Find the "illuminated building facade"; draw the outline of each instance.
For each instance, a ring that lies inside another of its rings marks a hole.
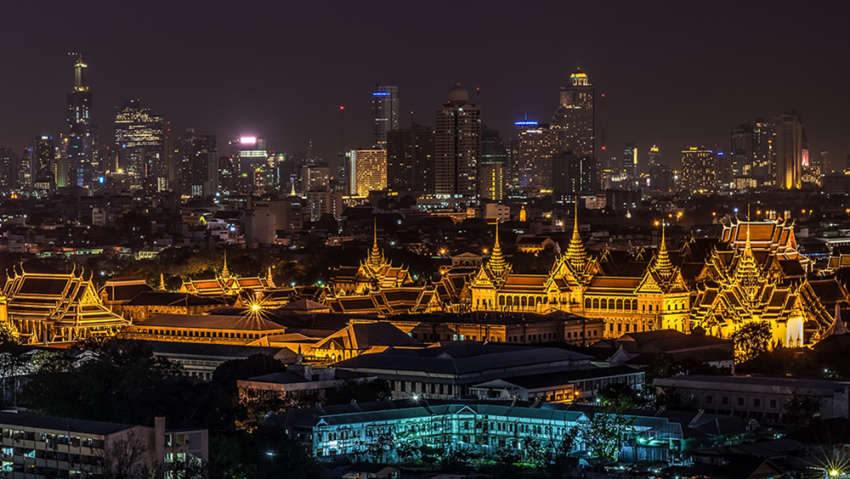
[[[576,218],[573,228],[573,235],[566,253],[559,257],[548,274],[516,274],[502,252],[497,233],[490,260],[477,271],[469,286],[471,293],[471,307],[474,311],[528,312],[544,313],[562,311],[593,319],[601,319],[605,322],[604,337],[618,337],[625,333],[650,331],[656,329],[674,329],[685,332],[690,330],[688,319],[689,292],[678,267],[672,265],[663,233],[657,254],[645,265],[642,275],[626,275],[616,270],[615,263],[605,251],[598,259],[588,255],[581,239]]]
[[[0,322],[7,322],[23,343],[38,345],[66,344],[94,337],[107,337],[115,335],[120,329],[129,325],[129,321],[114,313],[104,306],[90,278],[85,278],[83,273],[51,274],[28,273],[22,270],[15,270],[13,277],[7,277],[3,290],[3,297],[0,301]]]
[[[785,189],[800,189],[802,185],[803,145],[804,134],[802,121],[796,113],[778,115],[774,120],[775,136],[774,150],[775,158],[775,180],[778,187]]]
[[[118,168],[126,173],[131,178],[132,186],[149,188],[155,191],[163,191],[167,189],[168,172],[165,157],[165,126],[163,118],[155,114],[138,99],[131,99],[122,106],[116,114],[114,121],[115,135],[114,144],[118,159]]]
[[[748,185],[754,183],[768,185],[773,185],[776,166],[774,153],[775,139],[775,130],[773,124],[762,119],[757,119],[751,122],[740,125],[732,130],[729,153],[732,178],[735,184]],[[742,181],[741,178],[745,178],[752,181]]]
[[[400,126],[399,121],[399,90],[398,86],[381,85],[377,85],[372,94],[373,129],[374,139],[373,148],[380,149],[387,149],[387,134],[393,130],[398,130]]]
[[[560,131],[532,120],[527,119],[514,122],[514,135],[511,155],[512,169],[512,188],[521,190],[534,197],[551,193],[553,186],[552,174],[553,160],[554,155],[560,151],[561,143]]]
[[[387,149],[388,186],[391,191],[400,192],[419,192],[429,194],[434,193],[434,132],[432,128],[414,123],[408,128],[395,130],[388,132]]]
[[[182,196],[201,197],[209,197],[214,196],[218,189],[218,162],[216,148],[216,135],[199,135],[192,129],[187,129],[184,134],[177,138],[174,144],[174,150],[170,156],[175,169],[175,188]]]
[[[559,105],[553,116],[552,127],[558,131],[562,142],[559,150],[572,151],[578,156],[593,156],[595,149],[595,112],[594,105],[595,95],[594,88],[587,74],[579,69],[570,75],[569,82],[560,88],[560,98]]]
[[[710,254],[701,273],[697,277],[697,286],[692,307],[693,325],[699,325],[711,334],[729,338],[740,326],[749,322],[766,321],[770,325],[773,337],[771,343],[791,347],[800,346],[821,339],[833,321],[832,308],[835,302],[847,303],[847,292],[835,279],[809,279],[807,273],[811,268],[810,260],[798,252],[792,223],[781,220],[759,221],[744,221],[734,220],[724,226],[719,245]]]
[[[391,406],[385,409],[363,411],[353,408],[339,412],[321,413],[312,428],[312,454],[320,461],[335,461],[342,457],[363,458],[382,463],[401,463],[409,459],[401,450],[431,450],[440,456],[449,453],[460,444],[470,452],[496,460],[507,450],[515,450],[520,454],[532,447],[539,447],[546,456],[557,454],[567,435],[583,430],[589,419],[583,412],[558,408],[554,406],[508,405],[483,402],[465,402],[430,405],[413,402]],[[653,461],[669,461],[683,437],[681,425],[662,417],[630,416],[629,427],[624,431],[623,446],[618,452],[618,460],[622,462]],[[571,454],[581,454],[588,449],[587,439],[580,433],[570,442],[574,445]],[[387,443],[378,454],[372,453],[375,444]]]
[[[622,163],[620,169],[621,174],[624,181],[631,183],[635,181],[638,175],[638,162],[639,156],[638,147],[633,143],[627,143],[624,147],[622,157]]]
[[[370,150],[352,150],[349,154],[349,162],[351,169],[349,177],[351,179],[350,190],[354,195],[363,197],[368,196],[370,191],[381,191],[387,189],[387,150],[383,149],[374,149]]]
[[[332,292],[338,296],[358,295],[387,288],[394,288],[411,285],[413,281],[407,268],[394,266],[385,259],[383,251],[378,246],[377,227],[376,223],[373,229],[373,244],[365,260],[356,267],[343,266],[336,269],[331,277],[329,286]]]
[[[242,277],[237,275],[233,275],[228,268],[226,254],[225,252],[221,271],[214,278],[197,280],[193,279],[184,280],[179,292],[194,294],[202,296],[226,296],[239,295],[243,293],[247,293],[251,296],[256,296],[259,292],[275,287],[270,275],[266,277],[257,276],[253,277]]]
[[[717,191],[717,177],[715,156],[712,150],[702,147],[693,146],[681,151],[680,189],[696,194],[710,194]]]
[[[498,202],[503,200],[504,195],[505,173],[505,167],[507,160],[507,150],[497,130],[485,129],[482,134],[481,159],[479,169],[479,196],[481,199]]]
[[[88,65],[82,60],[82,56],[78,55],[74,64],[74,85],[72,91],[67,95],[65,123],[66,128],[63,157],[58,169],[57,186],[74,186],[83,187],[91,185],[95,174],[99,169],[96,150],[97,146],[96,128],[91,117],[92,101],[92,94],[88,82],[87,73]]]
[[[448,101],[436,111],[434,170],[435,194],[458,199],[475,199],[478,194],[478,172],[481,150],[481,135],[482,129],[479,106],[470,103],[469,92],[458,84],[448,93]]]
[[[593,157],[579,157],[572,152],[562,152],[553,156],[551,173],[553,194],[553,200],[563,203],[571,202],[575,195],[596,192],[595,176],[596,165]]]

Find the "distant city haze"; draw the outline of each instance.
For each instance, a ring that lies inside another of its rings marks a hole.
[[[843,168],[850,146],[847,117],[850,40],[845,28],[850,8],[844,1],[813,5],[803,2],[707,2],[611,2],[599,7],[593,2],[430,2],[423,4],[388,2],[210,2],[202,4],[151,1],[140,4],[13,3],[4,6],[0,42],[0,143],[19,153],[38,135],[54,135],[64,126],[66,97],[73,82],[70,51],[80,52],[89,65],[88,78],[93,94],[91,116],[102,140],[111,141],[116,110],[130,99],[140,98],[179,131],[189,128],[224,139],[247,135],[263,137],[275,151],[301,152],[311,138],[316,154],[334,163],[341,149],[371,148],[375,140],[371,93],[377,84],[399,86],[401,128],[412,122],[433,126],[436,111],[456,81],[468,88],[486,126],[509,136],[514,121],[526,118],[550,123],[559,101],[559,87],[578,66],[588,73],[607,104],[599,122],[612,155],[622,154],[624,144],[635,143],[643,163],[652,144],[659,145],[663,163],[678,165],[684,145],[704,145],[727,151],[732,129],[743,123],[796,110],[804,122],[811,155],[828,149],[832,168]],[[345,105],[344,120],[338,106]]]

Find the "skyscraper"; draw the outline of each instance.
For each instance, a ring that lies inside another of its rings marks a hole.
[[[131,99],[122,106],[117,112],[114,120],[115,138],[114,144],[118,159],[118,168],[126,172],[131,179],[131,184],[140,187],[148,187],[157,191],[164,191],[167,187],[167,167],[165,159],[165,138],[164,123],[163,118],[155,114],[138,99]]]
[[[448,101],[437,110],[435,134],[435,194],[461,199],[474,199],[478,192],[478,170],[481,146],[481,123],[479,106],[470,103],[468,91],[458,83],[448,94]]]
[[[633,143],[627,143],[623,148],[623,163],[620,169],[624,180],[630,185],[638,178],[638,147]]]
[[[571,151],[563,151],[553,156],[551,173],[553,185],[553,201],[565,203],[572,203],[575,195],[593,192],[598,188],[593,182],[595,175],[594,171],[596,166],[593,157],[586,156],[580,157]]]
[[[410,128],[389,131],[387,145],[387,158],[388,186],[392,191],[430,193],[434,193],[434,129],[414,123]]]
[[[561,150],[560,131],[533,120],[526,119],[514,122],[514,134],[511,157],[512,161],[512,187],[523,190],[530,196],[535,197],[547,194],[553,189],[551,176],[553,156]]]
[[[16,176],[15,172],[17,159],[16,157],[10,148],[0,147],[0,194],[5,194],[17,187],[14,183]]]
[[[482,139],[481,154],[479,170],[479,197],[491,201],[502,201],[504,194],[505,165],[507,158],[507,150],[498,131],[485,128],[482,133]]]
[[[187,129],[184,134],[176,139],[171,157],[177,173],[176,184],[172,186],[180,195],[196,197],[209,197],[215,195],[218,188],[218,170],[216,146],[216,137],[212,135],[199,135],[192,129]]]
[[[759,119],[740,125],[732,130],[730,137],[730,149],[728,153],[730,157],[731,174],[733,178],[748,178],[760,184],[772,184],[775,169],[774,144],[774,129],[772,123]]]
[[[399,129],[399,88],[396,86],[382,85],[377,85],[372,94],[373,125],[374,139],[373,148],[386,149],[387,143],[387,136],[390,131]]]
[[[63,157],[59,167],[57,180],[58,186],[77,186],[81,187],[91,185],[95,174],[99,168],[96,152],[97,145],[96,136],[96,129],[91,117],[92,95],[88,82],[87,73],[87,64],[83,62],[81,55],[77,55],[74,65],[74,85],[72,91],[67,95],[65,124],[66,128],[66,139]]]
[[[714,152],[708,148],[692,146],[681,151],[681,181],[682,189],[691,193],[706,194],[716,193],[717,185],[716,166]]]
[[[27,149],[30,156],[29,161],[32,172],[34,189],[42,191],[50,191],[54,189],[56,185],[55,178],[56,174],[58,151],[58,146],[53,136],[43,135],[33,139],[32,145]]]
[[[382,149],[372,149],[370,150],[352,150],[349,154],[349,162],[351,169],[349,176],[351,180],[350,190],[352,194],[359,196],[368,196],[370,191],[378,191],[386,189],[387,185],[387,151]]]
[[[571,74],[567,83],[560,88],[560,94],[559,105],[553,116],[552,128],[557,131],[561,142],[560,151],[572,151],[580,158],[595,158],[596,126],[595,91],[588,75],[579,68]],[[598,181],[598,172],[594,171],[593,182]]]
[[[803,154],[803,125],[799,116],[795,113],[778,115],[774,120],[775,136],[775,162],[776,166],[775,175],[776,186],[785,189],[801,189]]]

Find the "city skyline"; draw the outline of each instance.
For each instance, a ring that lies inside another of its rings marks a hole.
[[[842,163],[850,149],[843,138],[841,115],[848,101],[840,95],[843,64],[830,62],[848,44],[832,27],[841,15],[810,9],[800,13],[817,31],[794,25],[801,34],[779,39],[763,28],[745,29],[769,19],[777,28],[795,23],[781,3],[770,9],[722,7],[699,13],[702,26],[717,24],[728,32],[708,43],[690,38],[684,20],[692,14],[681,7],[611,8],[571,5],[542,9],[556,17],[569,13],[589,16],[597,28],[576,23],[561,40],[547,26],[554,22],[541,13],[520,12],[512,18],[505,4],[495,4],[485,13],[468,6],[455,7],[458,13],[482,19],[467,31],[449,25],[443,38],[423,34],[422,27],[438,19],[439,8],[415,13],[422,18],[404,33],[405,15],[377,8],[367,16],[353,6],[324,4],[301,8],[307,21],[268,35],[260,18],[252,29],[232,28],[215,37],[202,35],[190,40],[195,28],[177,29],[189,11],[175,5],[173,17],[148,17],[124,6],[108,6],[91,15],[55,7],[63,21],[49,34],[0,55],[5,64],[16,65],[18,74],[0,79],[0,103],[17,114],[0,118],[0,143],[19,154],[34,136],[55,134],[61,126],[61,99],[69,87],[67,50],[80,51],[89,65],[89,80],[96,97],[92,117],[107,139],[115,109],[130,98],[141,98],[180,131],[188,127],[224,138],[247,132],[265,137],[275,149],[291,152],[304,150],[308,138],[313,140],[317,152],[329,161],[339,149],[341,120],[337,108],[344,104],[346,148],[371,146],[371,93],[377,81],[399,86],[401,101],[400,127],[409,127],[411,120],[431,126],[434,106],[444,102],[447,89],[458,80],[470,89],[487,127],[508,133],[514,121],[527,117],[546,123],[557,105],[559,88],[578,65],[591,75],[598,92],[606,93],[605,141],[614,152],[633,139],[644,156],[650,145],[659,144],[665,164],[676,164],[681,147],[698,143],[728,149],[730,131],[739,124],[797,109],[803,118],[812,152],[831,150],[834,162]],[[371,33],[355,39],[345,35],[350,29],[378,23],[409,42],[388,46],[385,54],[364,61]],[[113,27],[96,28],[97,19],[117,17],[144,20],[125,25],[134,34],[118,49],[114,41],[104,42]],[[248,6],[225,20],[213,11],[201,14],[214,25],[225,25],[253,10]],[[334,34],[306,44],[294,40],[307,28]],[[509,52],[523,61],[505,69],[491,60]],[[510,38],[538,38],[533,49],[505,46]],[[652,18],[665,20],[662,27],[631,36]],[[453,43],[462,44],[460,58],[437,54]],[[514,33],[498,37],[495,43],[477,40],[492,37],[506,22]],[[632,17],[615,36],[610,21]],[[168,44],[147,34],[161,32],[176,41]],[[79,27],[71,45],[66,37],[70,24]],[[15,13],[26,16],[29,6],[14,6]],[[222,68],[221,58],[230,58],[233,68]],[[0,35],[14,35],[17,27],[13,26]],[[415,55],[393,55],[408,50]],[[281,53],[272,46],[284,45]]]

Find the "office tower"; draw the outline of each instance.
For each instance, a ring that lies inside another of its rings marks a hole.
[[[371,149],[369,150],[352,150],[349,154],[349,162],[351,169],[349,176],[351,180],[350,189],[353,195],[364,197],[369,195],[369,191],[379,191],[384,190],[387,186],[387,151],[380,149]]]
[[[799,189],[801,185],[801,177],[803,141],[803,126],[799,115],[795,113],[778,115],[774,120],[775,138],[774,143],[775,165],[775,179],[777,187],[785,189]]]
[[[53,136],[44,135],[34,138],[31,146],[26,149],[29,156],[28,160],[32,173],[32,183],[35,189],[41,191],[50,191],[54,190],[56,185],[57,161],[60,157],[59,144]]]
[[[246,194],[259,189],[270,188],[274,185],[269,184],[269,155],[264,138],[246,134],[233,139],[228,143],[232,154],[220,166],[219,175],[222,186],[226,186],[226,190],[235,194]]]
[[[560,141],[560,147],[557,151],[572,151],[581,158],[595,158],[596,152],[596,124],[595,91],[588,75],[579,68],[571,74],[567,83],[561,86],[560,91],[559,105],[553,116],[552,127],[558,134]],[[598,182],[599,172],[595,171],[592,179],[594,183]]]
[[[561,150],[560,132],[544,124],[540,124],[536,121],[527,119],[514,122],[514,134],[511,151],[511,187],[525,191],[530,196],[535,197],[547,194],[552,191],[552,160],[554,155]]]
[[[301,169],[301,187],[304,192],[317,191],[330,191],[330,168],[326,163],[322,162],[304,164]]]
[[[481,123],[479,106],[469,103],[469,92],[458,84],[448,93],[448,101],[438,109],[436,113],[434,174],[435,194],[459,199],[474,199],[478,192],[478,168],[481,144]]]
[[[505,166],[507,158],[507,149],[498,131],[485,128],[482,132],[482,139],[481,154],[479,170],[479,197],[483,199],[497,202],[502,201],[504,194],[504,186]]]
[[[627,143],[624,147],[623,151],[622,162],[620,169],[623,179],[630,187],[638,177],[639,157],[638,148],[635,143]]]
[[[387,145],[387,136],[390,131],[399,129],[399,88],[396,86],[382,85],[377,85],[372,94],[373,125],[374,139],[373,148],[382,149],[386,149]]]
[[[597,188],[595,182],[597,168],[593,156],[579,156],[571,151],[564,151],[553,155],[551,173],[553,185],[553,200],[562,203],[571,203],[575,195],[594,192]]]
[[[16,174],[16,157],[10,148],[0,147],[0,194],[5,194],[14,189],[17,185],[15,184]]]
[[[716,163],[714,153],[711,149],[693,146],[681,151],[681,166],[680,173],[681,189],[688,192],[700,194],[710,194],[716,192],[717,188]]]
[[[660,149],[657,145],[653,145],[649,150],[647,156],[647,172],[648,176],[646,185],[652,190],[659,192],[669,192],[673,187],[672,178],[672,174],[669,168],[663,163],[662,156]]]
[[[184,134],[176,138],[171,158],[176,170],[176,180],[175,189],[180,195],[195,197],[212,197],[218,190],[218,170],[216,144],[216,135],[199,135],[192,129],[187,129]]]
[[[410,128],[390,131],[388,134],[387,151],[388,186],[390,190],[398,192],[413,192],[430,194],[434,192],[434,129],[413,123]]]
[[[167,187],[168,172],[165,157],[165,125],[162,117],[155,114],[138,99],[130,99],[116,113],[114,121],[114,147],[117,154],[119,171],[125,172],[130,179],[130,184],[135,187],[146,187],[156,191],[164,191]]]
[[[87,64],[83,62],[81,55],[77,55],[74,65],[74,85],[72,91],[67,95],[66,108],[64,150],[63,157],[58,169],[57,181],[58,187],[75,186],[82,187],[91,185],[95,174],[99,169],[96,153],[97,147],[96,129],[91,117],[92,101],[92,95],[87,77]]]
[[[771,123],[761,119],[757,119],[751,122],[740,125],[733,129],[730,136],[729,160],[732,178],[738,183],[738,179],[749,179],[742,184],[773,184],[773,179],[775,175],[774,134],[774,128]]]

